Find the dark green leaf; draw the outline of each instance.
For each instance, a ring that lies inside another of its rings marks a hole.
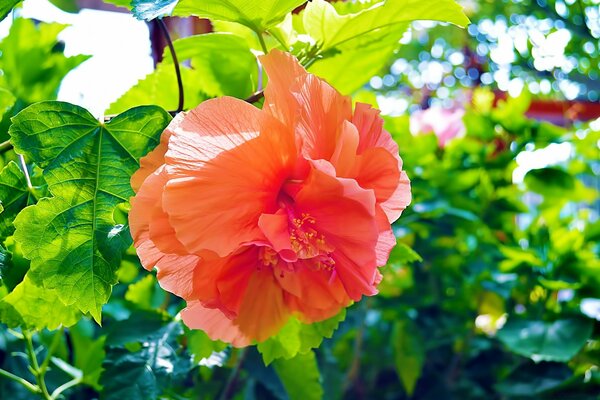
[[[3,0],[0,4],[0,21],[2,21],[10,12],[21,0]]]
[[[183,332],[180,322],[174,321],[164,324],[155,334],[143,339],[141,343],[142,347],[139,351],[132,352],[120,347],[109,347],[103,365],[103,371],[99,382],[103,387],[101,399],[136,400],[144,400],[155,399],[164,393],[164,388],[170,388],[175,391],[177,383],[181,381],[190,370],[191,364],[189,359],[177,357],[178,338]]]
[[[0,242],[10,235],[14,232],[13,221],[17,214],[28,204],[30,196],[30,191],[28,190],[25,175],[16,163],[11,161],[0,172],[0,204],[4,208],[0,213]]]
[[[132,241],[125,226],[113,222],[113,213],[118,204],[125,202],[134,194],[129,183],[131,174],[139,167],[138,160],[158,143],[159,136],[169,120],[168,113],[157,107],[141,107],[130,110],[116,117],[106,125],[99,122],[87,111],[71,104],[59,102],[41,102],[28,107],[16,116],[9,132],[16,149],[44,169],[44,176],[54,197],[42,199],[37,205],[24,209],[15,220],[15,238],[22,246],[24,255],[31,260],[31,268],[40,272],[44,288],[54,290],[63,303],[85,312],[89,312],[99,322],[102,305],[108,301],[122,254]]]
[[[572,319],[562,319],[551,322],[528,320],[516,320],[510,319],[497,335],[498,339],[502,342],[512,351],[523,356],[528,357],[537,362],[542,361],[550,361],[567,362],[578,353],[590,337],[593,327],[591,320],[570,318]]]

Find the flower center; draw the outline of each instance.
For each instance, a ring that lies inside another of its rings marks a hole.
[[[302,213],[300,218],[292,217],[290,227],[290,239],[292,248],[296,253],[299,259],[306,260],[310,260],[309,264],[317,269],[333,270],[335,262],[329,255],[335,249],[327,243],[323,234],[319,234],[315,228],[316,220],[310,214]]]

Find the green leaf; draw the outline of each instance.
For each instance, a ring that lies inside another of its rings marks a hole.
[[[11,160],[0,172],[0,205],[4,208],[0,213],[0,242],[10,235],[14,232],[13,221],[16,216],[24,207],[28,205],[30,198],[30,192],[27,187],[25,175],[16,163]]]
[[[347,9],[340,12],[331,4],[323,0],[314,0],[308,4],[303,14],[303,24],[306,31],[320,46],[321,51],[325,51],[346,42],[376,30],[398,24],[407,23],[418,20],[429,20],[453,23],[458,26],[463,27],[470,23],[464,14],[460,6],[454,0],[439,0],[424,2],[420,0],[391,0],[367,3],[370,7],[354,12],[356,5],[352,4],[346,5]]]
[[[82,378],[82,382],[92,387],[96,390],[100,390],[99,380],[102,370],[102,364],[105,357],[104,343],[106,337],[104,336],[94,339],[93,334],[94,329],[89,320],[83,319],[69,330],[73,348],[74,362],[74,366],[80,370],[83,374]]]
[[[235,35],[226,33],[211,33],[207,34],[196,35],[174,41],[174,45],[179,61],[190,60],[195,74],[195,79],[192,86],[199,88],[205,93],[212,97],[227,95],[242,98],[247,97],[256,90],[256,85],[258,70],[256,57],[252,54],[248,45],[244,39]],[[172,64],[172,59],[170,53],[165,53],[163,62]]]
[[[21,2],[21,0],[3,0],[0,4],[0,21],[2,21],[12,10],[17,4]]]
[[[182,333],[181,324],[177,321],[172,321],[163,326],[157,333],[143,342],[140,351],[131,352],[121,347],[108,347],[103,365],[104,370],[100,379],[100,383],[103,387],[101,399],[134,400],[144,400],[155,399],[164,393],[164,388],[170,388],[176,393],[176,384],[184,380],[192,366],[189,360],[176,357],[179,346],[177,340]]]
[[[310,351],[305,354],[300,354],[291,359],[279,359],[274,361],[273,366],[278,376],[286,390],[290,400],[318,400],[323,398],[323,389],[320,382],[320,374],[316,358],[314,352]]]
[[[176,75],[172,64],[166,64],[163,62],[158,65],[155,71],[154,71],[138,82],[117,100],[111,104],[107,112],[109,114],[115,114],[123,112],[133,107],[153,104],[161,107],[166,110],[175,110],[178,105],[178,88]],[[193,108],[208,97],[202,90],[202,85],[197,85],[202,79],[197,72],[181,65],[180,70],[184,87],[184,109],[188,109]]]
[[[497,334],[498,339],[503,343],[513,352],[531,359],[536,362],[545,361],[567,362],[577,354],[591,336],[593,328],[593,324],[591,320],[579,318],[569,318],[550,322],[531,320],[519,320],[509,319],[505,326]]]
[[[372,77],[380,72],[386,65],[400,45],[399,41],[409,25],[401,23],[367,33],[340,45],[324,54],[308,70],[325,80],[343,94],[351,94],[366,84]],[[339,73],[339,65],[344,65],[345,74]]]
[[[72,13],[76,13],[81,9],[78,5],[76,0],[49,0],[50,2],[51,3],[62,10],[66,12]]]
[[[533,191],[548,196],[558,195],[556,196],[567,195],[572,192],[575,187],[575,178],[560,168],[552,167],[544,168],[530,170],[525,176],[524,181],[528,188]]]
[[[410,263],[417,261],[423,261],[421,256],[417,253],[410,247],[403,243],[397,243],[395,247],[391,251],[389,259],[389,263],[399,264],[403,264]]]
[[[0,87],[0,120],[3,118],[4,114],[12,108],[16,100],[15,96],[8,90],[4,88]]]
[[[8,35],[0,43],[0,68],[3,72],[3,78],[6,84],[6,88],[10,90],[14,96],[29,104],[34,102],[55,99],[61,82],[68,72],[89,58],[88,56],[65,57],[58,39],[58,35],[66,26],[59,24],[35,23],[31,19],[18,18],[13,21]]]
[[[307,1],[305,0],[263,0],[259,1],[249,0],[229,0],[225,1],[215,0],[198,1],[194,0],[180,0],[174,10],[173,15],[180,16],[188,16],[193,15],[202,18],[235,22],[245,25],[257,32],[262,32],[284,20],[285,15]]]
[[[188,350],[193,356],[194,363],[198,364],[202,359],[210,357],[213,352],[217,352],[225,350],[228,345],[220,341],[212,341],[202,330],[191,330],[186,333],[186,335],[188,342]]]
[[[126,293],[125,294],[125,299],[135,304],[141,309],[153,309],[153,300],[156,284],[156,280],[154,275],[148,274],[145,277],[134,283],[129,285]]]
[[[9,237],[4,242],[6,248],[0,246],[0,254],[2,258],[0,261],[0,282],[7,290],[9,292],[13,291],[16,286],[23,281],[25,274],[29,271],[30,261],[22,257],[22,252],[19,245],[14,241],[14,237]]]
[[[131,3],[133,16],[141,20],[150,20],[167,15],[171,15],[176,4],[177,4],[178,0],[132,0]]]
[[[392,345],[394,352],[394,361],[397,373],[408,395],[412,396],[417,382],[421,375],[425,359],[425,350],[424,341],[418,329],[412,322],[404,320],[405,321],[397,321],[394,325],[392,336]]]
[[[23,281],[17,285],[13,291],[3,298],[0,302],[0,321],[13,328],[17,327],[35,329],[40,330],[44,328],[52,330],[57,328],[61,325],[68,326],[75,324],[79,318],[79,313],[71,308],[64,305],[59,299],[55,291],[43,287],[40,274],[30,270],[26,275]]]
[[[24,254],[31,262],[31,269],[40,271],[44,289],[54,289],[62,302],[84,312],[90,312],[96,321],[100,321],[101,306],[109,299],[112,287],[116,282],[116,274],[122,254],[130,246],[131,240],[127,228],[112,221],[117,204],[125,202],[134,194],[129,183],[131,174],[139,167],[139,159],[157,145],[160,134],[171,117],[159,107],[139,107],[119,115],[106,124],[100,123],[87,111],[77,106],[61,102],[41,102],[26,108],[15,117],[9,132],[16,150],[43,168],[43,173],[53,197],[40,200],[36,205],[24,209],[15,220],[15,238],[22,246]]]
[[[339,323],[345,319],[346,312],[344,308],[338,315],[321,322],[310,324],[304,324],[292,317],[278,334],[257,345],[258,351],[262,354],[264,362],[267,365],[277,358],[291,359],[300,353],[303,354],[319,346],[324,338],[331,338]]]

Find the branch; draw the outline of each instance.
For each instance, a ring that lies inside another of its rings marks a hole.
[[[228,379],[219,399],[220,400],[229,400],[234,393],[233,390],[237,382],[242,365],[245,359],[248,352],[248,348],[246,348],[241,351],[238,360],[231,374]]]
[[[176,54],[172,41],[167,28],[162,18],[159,18],[157,21],[169,48],[173,61],[178,84],[178,105],[177,109],[174,113],[178,113],[182,111],[184,107],[184,91],[179,63]]]
[[[13,374],[5,370],[0,368],[0,376],[3,376],[16,382],[20,384],[26,388],[29,391],[35,394],[39,394],[40,393],[40,389],[35,385],[23,378]]]
[[[40,369],[35,351],[33,347],[33,343],[31,333],[27,332],[23,332],[24,337],[26,346],[27,354],[30,364],[30,370],[36,379],[42,398],[46,400],[52,400],[52,398],[48,391],[45,381],[45,372],[42,372]]]

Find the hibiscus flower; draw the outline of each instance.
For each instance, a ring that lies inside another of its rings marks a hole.
[[[129,217],[133,239],[143,266],[149,270],[156,268],[161,287],[188,301],[181,318],[191,328],[202,329],[212,338],[243,346],[262,341],[277,333],[292,316],[307,324],[327,319],[364,295],[374,295],[381,277],[377,268],[384,265],[396,240],[390,226],[410,202],[410,183],[402,168],[397,145],[382,127],[383,122],[377,110],[359,102],[353,111],[350,98],[343,96],[325,82],[306,72],[292,55],[275,50],[260,59],[269,78],[262,110],[239,99],[226,97],[205,101],[189,112],[179,114],[166,129],[157,148],[142,159],[140,169],[131,179],[136,192]]]

